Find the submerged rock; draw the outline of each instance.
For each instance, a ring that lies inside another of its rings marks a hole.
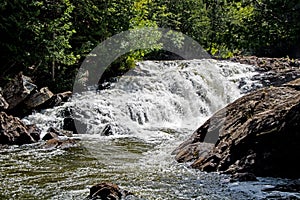
[[[252,173],[258,176],[265,176],[295,178],[300,178],[300,164],[297,160],[300,149],[300,92],[299,88],[300,84],[300,79],[279,87],[274,87],[264,88],[244,96],[217,112],[199,128],[197,129],[189,139],[178,147],[175,152],[183,161],[190,160],[190,155],[194,155],[192,167],[205,171],[219,171],[232,174],[239,173]],[[214,143],[214,147],[207,155],[203,156],[199,153],[195,154],[192,148],[187,147],[194,145],[201,146],[203,142],[210,142]],[[188,150],[190,153],[182,153]]]
[[[57,137],[50,139],[46,141],[46,142],[43,146],[44,148],[49,149],[55,148],[62,149],[67,149],[69,148],[78,146],[77,140],[76,140],[72,138],[64,138]]]
[[[34,125],[30,125],[28,126],[26,125],[16,117],[10,116],[3,112],[0,112],[0,144],[16,145],[20,145],[33,143],[38,141],[39,140],[41,131]]]

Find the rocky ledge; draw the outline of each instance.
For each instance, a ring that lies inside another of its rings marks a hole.
[[[297,160],[299,156],[300,146],[300,78],[277,87],[271,87],[260,89],[244,96],[215,113],[214,115],[192,134],[190,138],[179,146],[175,151],[177,161],[182,162],[190,161],[192,167],[208,172],[217,171],[231,174],[252,173],[258,176],[265,176],[291,178],[300,178],[300,164]],[[212,146],[206,143],[214,143]]]
[[[238,56],[231,59],[230,60],[230,61],[239,63],[244,64],[252,65],[257,67],[256,70],[260,72],[259,74],[254,76],[252,79],[253,80],[259,81],[262,85],[263,87],[274,86],[279,86],[287,82],[300,78],[300,60],[296,59],[284,58],[269,58],[265,57],[247,56]],[[256,89],[258,88],[254,88],[254,90]]]

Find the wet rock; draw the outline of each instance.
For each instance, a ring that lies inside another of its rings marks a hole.
[[[55,133],[51,132],[47,132],[42,139],[43,140],[49,140],[55,138],[56,138],[59,136]]]
[[[66,117],[65,119],[64,117],[63,124],[63,130],[72,131],[75,133],[77,133],[77,132],[74,120],[72,117]]]
[[[41,131],[36,125],[32,124],[31,125],[27,125],[28,131],[28,132],[32,138],[36,141],[39,141],[40,139]]]
[[[33,143],[38,141],[39,140],[40,130],[34,125],[27,126],[21,121],[17,118],[12,116],[10,116],[3,112],[0,112],[0,144],[15,145],[20,145]]]
[[[176,152],[175,150],[172,154],[176,153],[177,154],[175,158],[179,163],[192,161],[193,160],[198,159],[207,155],[209,151],[213,148],[214,145],[209,143],[202,143],[196,142],[198,143],[190,144],[189,144],[183,148]]]
[[[215,113],[212,117],[196,130],[188,140],[178,147],[176,151],[177,155],[190,145],[194,144],[196,145],[205,142],[215,143],[213,149],[205,156],[196,156],[193,161],[192,167],[205,171],[217,171],[234,174],[237,173],[252,173],[258,176],[267,176],[289,178],[300,178],[300,164],[297,160],[297,156],[300,151],[300,93],[299,89],[300,83],[299,79],[279,87],[272,87],[261,89],[244,96]],[[192,149],[190,153],[186,153],[187,158],[181,156],[181,160],[189,160],[189,155],[194,153]]]
[[[47,132],[42,139],[43,140],[48,140],[59,137],[60,136],[64,136],[64,134],[60,132],[56,129],[52,127],[50,127],[47,131]]]
[[[104,183],[97,184],[91,187],[90,189],[90,193],[87,199],[91,199],[96,200],[94,199],[109,200],[116,200],[125,199],[126,197],[133,196],[133,194],[125,190],[120,189],[116,184],[110,183]]]
[[[45,108],[52,108],[56,106],[58,106],[65,102],[66,102],[71,98],[72,94],[72,92],[70,91],[65,91],[67,92],[59,93],[54,95],[40,107]]]
[[[230,181],[231,182],[235,182],[240,181],[238,182],[254,181],[258,181],[255,175],[251,173],[236,173],[232,175]]]
[[[63,138],[58,137],[51,139],[46,141],[46,142],[43,147],[47,149],[57,148],[62,149],[67,149],[69,148],[78,146],[78,144],[77,140],[70,138]]]
[[[107,125],[106,125],[101,133],[102,136],[108,136],[113,135],[113,131],[111,125],[109,124]]]
[[[73,137],[73,131],[61,130],[59,131],[64,135],[68,137]]]
[[[78,120],[73,118],[74,117],[66,117],[65,119],[64,117],[63,126],[63,130],[70,131],[71,131],[75,134],[85,134],[87,130],[87,124],[84,123]]]
[[[246,56],[237,56],[229,60],[234,62],[238,62],[242,64],[246,64],[253,65],[259,67],[259,70],[262,71],[268,71],[272,70],[277,71],[288,69],[299,69],[300,67],[300,60],[296,59],[282,58],[272,58],[266,57]]]
[[[122,193],[120,189],[117,185],[110,183],[102,183],[94,185],[90,189],[90,195],[88,195],[92,198],[98,198],[102,200],[117,200],[121,199],[122,195]]]
[[[31,92],[37,88],[37,86],[33,84],[32,80],[29,77],[25,76],[21,73],[18,74],[18,75],[3,88],[3,96],[4,98],[7,102],[9,104],[8,109],[12,109],[16,107],[17,105],[23,101],[29,96]]]

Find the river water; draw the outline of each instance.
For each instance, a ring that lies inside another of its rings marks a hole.
[[[30,115],[22,120],[26,123],[34,123],[45,132],[50,127],[61,129],[67,112],[78,121],[77,126],[78,134],[73,136],[80,139],[78,146],[67,149],[51,149],[43,147],[43,141],[33,145],[14,146],[0,150],[0,199],[84,199],[89,193],[89,189],[93,184],[106,181],[118,184],[121,188],[131,191],[140,199],[261,199],[300,198],[300,193],[268,192],[262,192],[263,188],[271,188],[278,184],[290,183],[290,180],[269,178],[261,178],[256,182],[238,183],[231,183],[228,176],[215,173],[207,173],[189,168],[189,163],[180,164],[175,161],[172,151],[217,110],[238,98],[254,87],[261,87],[260,82],[250,80],[256,73],[254,67],[225,61],[205,60],[191,60],[189,61],[146,61],[138,63],[136,68],[123,76],[108,89],[103,90],[96,94],[93,88],[81,94],[74,95],[71,101],[61,106]],[[109,126],[109,136],[104,136],[103,131]]]

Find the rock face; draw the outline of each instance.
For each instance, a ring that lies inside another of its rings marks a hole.
[[[38,141],[41,131],[34,125],[27,126],[21,121],[17,118],[12,116],[8,116],[5,112],[0,112],[0,144],[17,145],[28,144],[33,143]]]
[[[258,176],[265,176],[295,178],[300,178],[300,165],[297,160],[299,156],[300,146],[300,78],[279,87],[274,87],[264,88],[244,96],[217,112],[199,128],[198,128],[188,140],[180,145],[174,152],[178,161],[193,161],[192,167],[205,171],[218,171],[226,173],[252,173]],[[215,144],[207,153],[203,154],[203,150],[204,142],[210,142]]]

